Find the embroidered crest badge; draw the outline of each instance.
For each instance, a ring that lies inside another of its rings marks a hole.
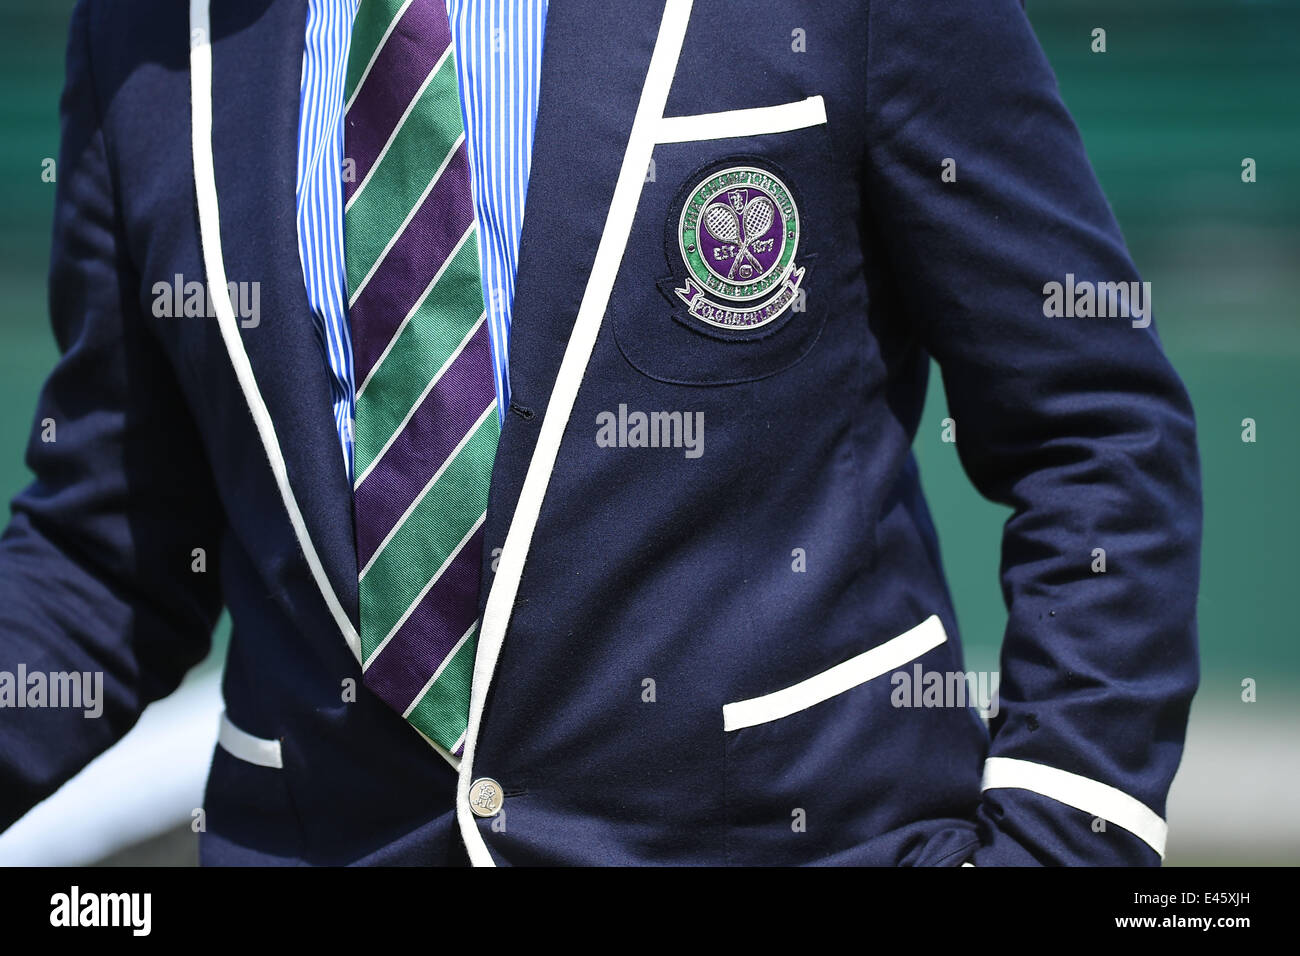
[[[693,318],[721,329],[754,330],[775,321],[796,301],[806,270],[795,261],[800,241],[800,212],[790,188],[773,172],[753,165],[730,165],[712,172],[688,190],[675,226],[675,243],[683,274],[672,282],[672,291]]]

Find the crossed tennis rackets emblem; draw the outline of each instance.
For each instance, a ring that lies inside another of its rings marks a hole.
[[[705,211],[704,228],[719,242],[739,244],[726,278],[730,280],[738,277],[743,281],[763,271],[763,267],[749,247],[769,231],[775,216],[775,206],[767,196],[748,196],[747,191],[738,189],[727,192],[727,202],[715,202]]]

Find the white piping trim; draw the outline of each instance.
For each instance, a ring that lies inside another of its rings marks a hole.
[[[234,758],[255,765],[277,769],[283,769],[281,740],[259,738],[244,731],[233,724],[224,710],[219,721],[218,745]]]
[[[769,694],[723,705],[724,731],[732,731],[780,719],[814,706],[914,660],[947,640],[947,635],[939,618],[933,615],[917,626],[865,652],[795,684]]]
[[[825,124],[827,120],[823,97],[817,94],[800,101],[771,106],[662,118],[657,125],[656,142],[660,144],[689,142],[780,133]]]
[[[456,810],[462,836],[472,863],[477,866],[495,865],[469,808],[469,791],[473,776],[473,759],[485,700],[511,615],[533,535],[558,451],[595,343],[627,243],[654,144],[654,139],[677,65],[693,0],[667,0],[611,203],[591,271],[540,430],[503,548],[484,612],[471,688],[470,714],[458,781]]]
[[[1031,761],[994,756],[985,761],[981,790],[1008,788],[1022,789],[1037,793],[1119,826],[1143,840],[1164,859],[1169,826],[1161,817],[1137,799],[1109,785],[1075,774]]]
[[[312,541],[287,475],[287,469],[272,419],[262,397],[240,334],[230,299],[221,246],[219,209],[212,148],[212,54],[210,40],[209,0],[190,0],[190,65],[191,75],[192,149],[202,255],[217,323],[237,378],[255,424],[287,512],[313,578],[354,657],[361,663],[360,639],[333,590]]]

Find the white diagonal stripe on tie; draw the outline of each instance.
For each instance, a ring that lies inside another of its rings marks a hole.
[[[452,261],[459,253],[463,245],[475,231],[475,226],[472,221],[464,233],[423,292],[399,325],[356,392],[356,398],[360,398],[376,372],[393,348],[401,333],[423,304]]]
[[[452,52],[452,48],[450,44],[426,77],[399,119],[385,144],[371,165],[365,176],[345,205],[345,213],[361,194],[374,175],[406,121],[424,93]]]
[[[345,113],[349,110],[358,93],[364,85],[374,65],[395,28],[411,4],[414,0],[406,0],[404,2],[390,22],[365,67],[362,74],[359,78],[356,87],[344,106]]]
[[[476,620],[454,646],[450,652],[440,663],[438,667],[402,715],[405,719],[415,709],[462,647],[478,628],[478,621]],[[450,750],[455,751],[455,745]]]
[[[486,509],[479,517],[410,604],[390,630],[365,660],[363,664],[363,671],[367,669],[382,652],[444,572],[461,552],[485,520]]]
[[[458,137],[428,184],[417,199],[399,227],[389,240],[380,254],[350,296],[348,302],[349,308],[354,304],[372,277],[377,271],[389,252],[396,243],[430,194],[453,157],[465,140],[463,131]]]
[[[435,374],[389,438],[355,483],[354,487],[359,487],[364,480],[373,470],[403,431],[429,393],[462,353],[485,320],[484,312],[475,324],[457,346],[452,354]]]
[[[359,572],[359,580],[363,579],[385,547],[424,497],[478,431],[489,413],[495,410],[497,403],[494,399],[452,451],[379,545],[364,568]]]

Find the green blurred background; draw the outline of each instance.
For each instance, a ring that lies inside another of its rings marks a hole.
[[[1170,801],[1170,863],[1300,863],[1300,815],[1291,810],[1300,781],[1300,653],[1291,589],[1300,589],[1300,512],[1296,494],[1300,449],[1292,432],[1300,375],[1300,5],[1282,0],[1030,0],[1028,11],[1144,278],[1151,281],[1158,330],[1196,405],[1205,485],[1205,530],[1200,617],[1204,673],[1190,728],[1187,753]],[[57,355],[47,320],[45,283],[54,187],[41,181],[41,160],[57,156],[59,96],[70,0],[5,0],[0,41],[0,285],[7,308],[0,316],[0,495],[5,501],[29,479],[21,457],[30,433],[36,392]],[[947,403],[935,374],[917,448],[967,646],[968,667],[994,670],[1006,617],[997,580],[1004,509],[978,498],[959,467],[954,446],[939,440]],[[1258,702],[1241,702],[1244,678],[1258,682]],[[1257,421],[1257,442],[1240,440],[1244,417]],[[1242,183],[1242,160],[1257,162],[1257,182]],[[1106,53],[1092,53],[1092,30],[1106,30]]]

